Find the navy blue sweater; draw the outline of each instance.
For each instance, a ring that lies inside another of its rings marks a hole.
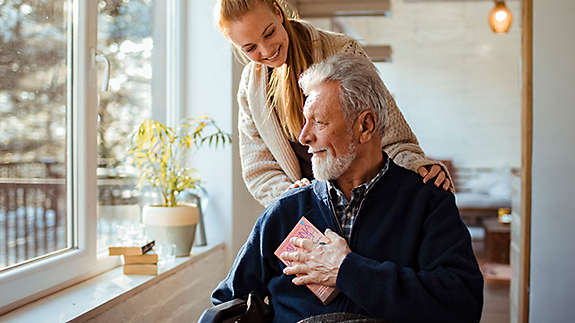
[[[330,205],[326,182],[314,181],[310,186],[290,191],[266,209],[258,219],[246,243],[240,250],[229,274],[212,294],[212,303],[217,304],[236,298],[246,298],[248,293],[254,291],[262,297],[269,296],[274,309],[274,322],[294,322],[314,315],[336,312],[358,313],[393,322],[479,322],[483,303],[483,279],[472,251],[470,236],[458,213],[453,195],[436,187],[431,183],[424,184],[418,175],[391,162],[390,168],[368,194],[361,207],[353,227],[349,244],[352,252],[346,256],[340,268],[336,285],[341,292],[332,303],[324,306],[306,286],[296,286],[290,280],[294,277],[282,274],[284,266],[273,253],[303,215],[322,232],[329,228],[343,236]]]

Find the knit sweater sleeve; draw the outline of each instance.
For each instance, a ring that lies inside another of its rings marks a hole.
[[[339,289],[354,302],[364,308],[371,316],[384,318],[392,322],[413,322],[417,321],[436,322],[478,322],[481,316],[483,281],[472,251],[469,235],[457,212],[453,195],[446,192],[438,202],[429,205],[431,212],[424,224],[417,262],[410,266],[401,266],[391,261],[378,262],[353,252],[347,255],[340,268],[336,284]]]
[[[248,99],[248,80],[252,71],[247,65],[243,72],[237,96],[239,108],[238,120],[239,144],[240,157],[242,168],[242,175],[245,183],[249,191],[252,195],[261,205],[266,206],[270,204],[278,198],[293,183],[288,177],[282,168],[269,150],[261,137],[253,119],[252,108]]]
[[[394,99],[384,85],[387,107],[388,107],[386,120],[386,124],[384,128],[384,136],[382,139],[382,146],[385,151],[394,161],[398,165],[416,172],[420,166],[439,165],[446,174],[453,185],[454,183],[447,167],[440,162],[426,157],[419,145],[416,137],[405,120]],[[366,53],[358,42],[350,38],[342,48],[340,53],[345,54],[353,54],[368,57]]]

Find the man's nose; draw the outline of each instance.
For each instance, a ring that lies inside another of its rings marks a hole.
[[[298,138],[299,142],[303,145],[309,145],[311,142],[311,137],[312,137],[309,130],[308,131],[307,122],[303,127],[300,133]]]

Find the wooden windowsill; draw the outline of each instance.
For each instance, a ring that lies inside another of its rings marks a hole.
[[[102,274],[21,307],[4,315],[0,316],[0,322],[28,322],[43,321],[42,318],[53,318],[60,322],[82,321],[103,312],[142,290],[158,283],[190,265],[199,261],[216,251],[224,249],[224,243],[200,247],[194,246],[190,257],[177,257],[172,263],[159,264],[159,272],[157,276],[124,275],[121,266],[115,268]]]

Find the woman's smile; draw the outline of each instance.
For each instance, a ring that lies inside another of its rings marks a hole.
[[[273,61],[275,60],[279,57],[281,49],[281,44],[277,49],[273,56],[266,58],[263,59],[269,61]]]

